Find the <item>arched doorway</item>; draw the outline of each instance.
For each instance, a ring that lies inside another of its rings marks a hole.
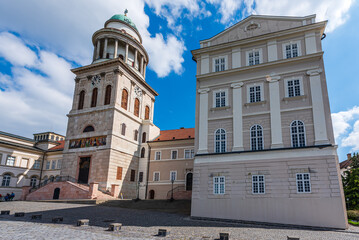
[[[90,157],[81,157],[80,160],[79,166],[79,170],[78,183],[80,183],[87,184],[88,182],[89,173],[90,163]]]
[[[154,190],[150,190],[149,193],[149,199],[154,199],[155,195],[155,191]]]
[[[55,188],[54,190],[53,199],[59,199],[60,192],[60,188]]]
[[[190,191],[192,190],[193,174],[194,173],[189,172],[191,173],[187,173],[186,178],[186,191]]]

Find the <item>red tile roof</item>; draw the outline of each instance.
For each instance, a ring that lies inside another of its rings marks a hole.
[[[350,167],[351,161],[352,163],[351,159],[348,159],[342,162],[340,162],[340,169],[347,168],[349,165]]]
[[[152,141],[162,141],[177,140],[190,139],[194,139],[195,135],[195,129],[193,128],[182,128],[180,129],[170,130],[166,130],[160,131],[160,136],[159,136],[155,139]]]
[[[53,147],[49,149],[49,151],[58,150],[63,150],[64,148],[65,140],[61,140],[63,141],[58,141],[56,142],[60,144],[58,145]]]

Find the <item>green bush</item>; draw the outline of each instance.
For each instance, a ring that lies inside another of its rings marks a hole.
[[[349,219],[359,221],[359,211],[357,210],[351,210],[347,211],[348,220]]]

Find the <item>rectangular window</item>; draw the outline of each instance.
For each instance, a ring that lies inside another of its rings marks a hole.
[[[160,172],[154,172],[153,179],[153,181],[160,181]]]
[[[297,192],[300,193],[309,193],[311,192],[310,175],[309,173],[298,173],[296,174]]]
[[[29,159],[23,158],[22,157],[20,167],[27,168],[28,167],[28,163]]]
[[[301,95],[300,80],[298,79],[294,79],[296,80],[289,80],[287,81],[288,93],[288,97],[292,97],[299,96]]]
[[[253,52],[249,52],[248,55],[248,65],[250,66],[260,64],[260,55],[259,51],[251,51]]]
[[[51,169],[55,169],[56,167],[56,165],[57,161],[53,160],[51,165]]]
[[[262,100],[261,97],[261,86],[252,86],[254,87],[250,87],[249,93],[250,95],[249,97],[250,103],[259,102]]]
[[[176,180],[177,172],[178,171],[170,171],[170,179],[171,181],[175,181]]]
[[[8,156],[6,161],[6,165],[9,166],[14,166],[15,162],[15,157],[11,156]]]
[[[133,182],[135,181],[135,178],[136,174],[135,176],[136,172],[135,170],[131,170],[130,181]]]
[[[50,161],[46,161],[46,170],[49,170],[50,168]]]
[[[194,149],[189,149],[185,150],[185,159],[189,159],[194,158]]]
[[[155,152],[155,160],[161,160],[161,152]]]
[[[40,167],[41,161],[39,160],[35,160],[33,165],[33,169],[40,169]]]
[[[173,150],[175,151],[172,151],[171,155],[171,159],[177,159],[177,150]]]
[[[57,162],[57,169],[61,169],[62,163],[62,159],[59,159]]]
[[[224,71],[225,69],[226,62],[224,57],[222,57],[214,59],[214,70],[215,72]]]
[[[139,182],[143,182],[143,172],[139,172]]]
[[[122,180],[122,167],[117,167],[117,172],[116,179],[118,180]]]
[[[226,106],[226,92],[224,91],[219,91],[221,92],[216,92],[215,95],[215,106],[218,107],[222,107]]]
[[[255,194],[264,194],[265,192],[265,179],[264,175],[253,175],[252,178],[252,193]]]
[[[298,55],[298,44],[296,43],[292,43],[294,44],[289,44],[285,46],[286,52],[285,52],[287,60],[289,58],[297,57]]]
[[[217,195],[220,195],[225,194],[225,178],[224,176],[221,176],[217,177],[213,177],[213,193]]]

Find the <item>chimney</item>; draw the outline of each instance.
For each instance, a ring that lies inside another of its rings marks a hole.
[[[347,155],[347,159],[350,159],[351,157],[351,153],[348,153]]]

